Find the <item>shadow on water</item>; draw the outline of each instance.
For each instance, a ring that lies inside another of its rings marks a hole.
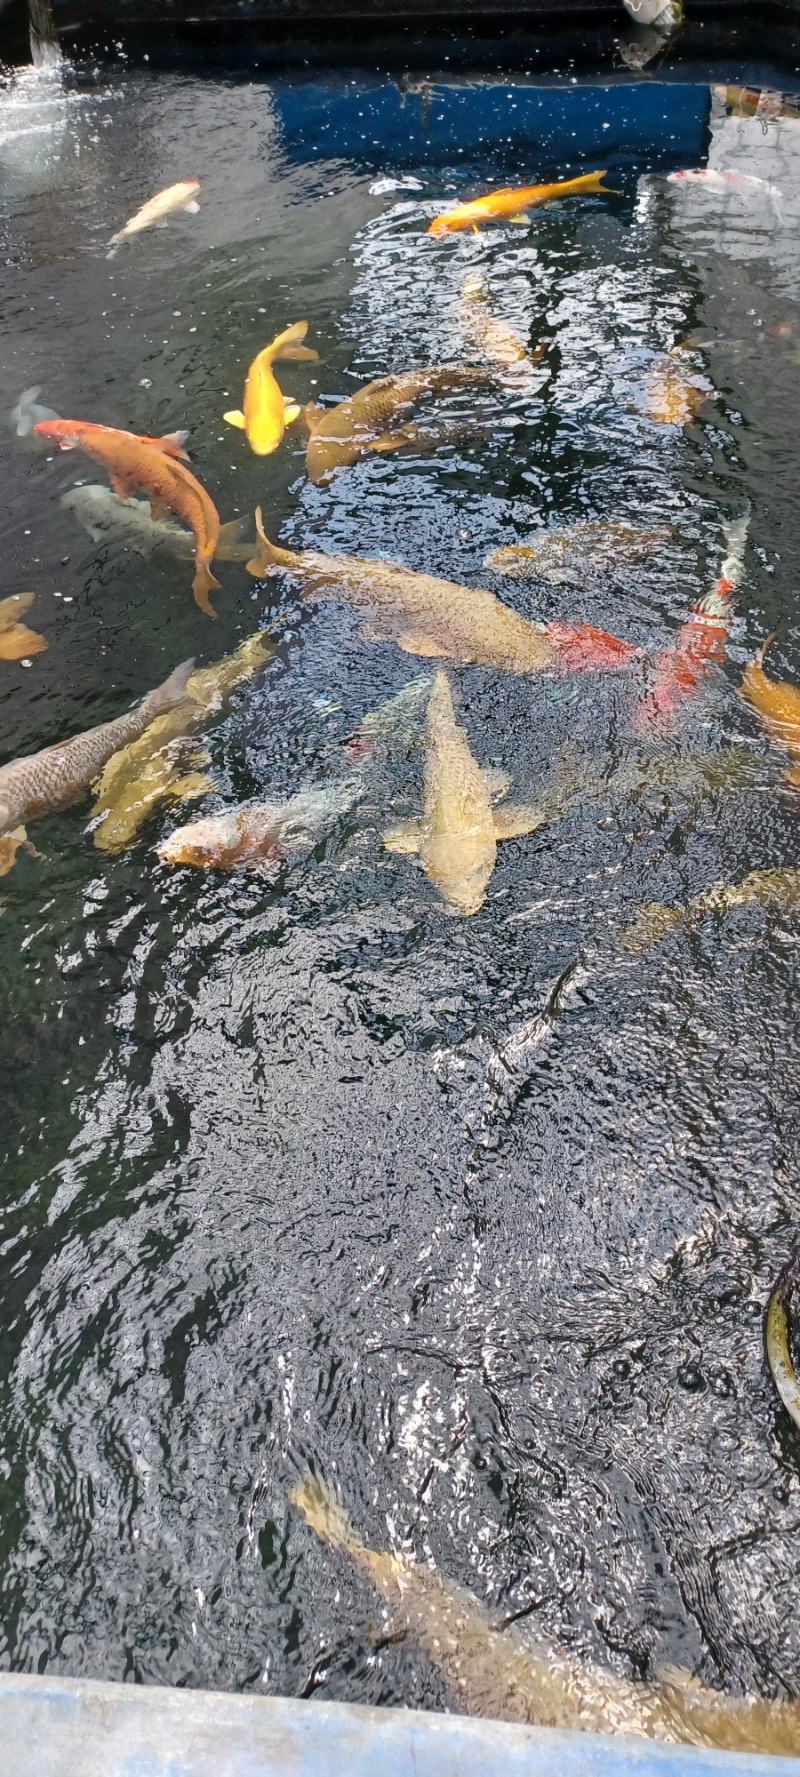
[[[34,386],[53,410],[152,434],[189,426],[193,466],[227,519],[263,505],[269,534],[290,546],[361,552],[497,591],[528,618],[593,623],[655,653],[720,574],[723,524],[751,505],[751,543],[727,660],[657,744],[631,731],[646,671],[522,680],[467,666],[452,673],[458,713],[480,764],[512,772],[514,800],[534,800],[560,767],[579,787],[557,820],[501,847],[486,904],[472,920],[451,919],[413,860],[383,850],[383,830],[421,808],[421,747],[377,747],[362,800],[313,849],[264,877],[167,869],[153,847],[179,820],[259,795],[285,797],[346,772],[360,722],[422,670],[340,604],[300,607],[292,587],[224,562],[215,627],[196,610],[188,564],[87,537],[58,497],[98,475],[86,461],[3,438],[2,592],[36,590],[33,618],[49,645],[31,664],[0,663],[0,741],[5,759],[118,714],[189,654],[216,661],[278,613],[287,619],[276,654],[210,725],[207,799],[156,813],[117,857],[94,850],[87,803],[35,827],[43,861],[24,856],[2,884],[2,1114],[0,1648],[6,1667],[445,1707],[443,1683],[412,1641],[381,1641],[365,1581],[314,1543],[286,1502],[289,1484],[307,1461],[333,1476],[368,1542],[405,1541],[510,1619],[629,1676],[683,1664],[711,1684],[784,1696],[800,1692],[800,1634],[794,1602],[800,1508],[797,1435],[778,1417],[760,1343],[763,1302],[796,1228],[796,924],[752,907],[714,918],[633,956],[613,938],[644,900],[680,904],[709,884],[798,858],[798,810],[736,688],[756,644],[777,627],[776,676],[797,680],[800,662],[797,592],[795,136],[714,116],[712,143],[788,190],[786,230],[738,199],[712,206],[663,182],[672,160],[618,152],[619,197],[541,211],[534,226],[433,241],[426,224],[444,202],[523,168],[516,150],[408,153],[336,148],[347,83],[194,78],[100,63],[10,76],[0,95],[0,237],[5,268],[0,409]],[[307,482],[300,438],[260,461],[223,422],[257,348],[303,317],[320,363],[281,366],[280,384],[300,402],[341,398],[368,377],[461,357],[460,288],[479,271],[498,315],[546,356],[523,385],[447,398],[446,421],[481,420],[479,436],[359,463],[324,488]],[[548,525],[598,518],[674,529],[645,565],[571,584],[492,579],[484,558]],[[649,365],[698,331],[715,398],[685,431],[654,425],[641,396]],[[201,210],[106,257],[108,238],[160,184],[200,178]],[[744,781],[697,795],[686,762],[732,745],[753,763]],[[625,772],[658,753],[659,771],[633,780]]]

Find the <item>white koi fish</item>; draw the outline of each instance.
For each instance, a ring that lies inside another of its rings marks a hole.
[[[113,250],[122,242],[145,229],[165,223],[167,217],[177,210],[182,210],[195,215],[200,209],[195,197],[200,188],[200,182],[193,179],[177,183],[157,194],[142,206],[109,241],[109,245]]]

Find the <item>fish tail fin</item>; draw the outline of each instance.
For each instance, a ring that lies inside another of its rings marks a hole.
[[[271,359],[298,360],[316,360],[318,356],[317,352],[302,345],[308,330],[308,321],[301,321],[290,326],[274,338],[268,350]]]
[[[190,460],[188,452],[183,448],[189,436],[189,430],[183,429],[171,432],[149,441],[157,447],[163,454],[188,461]]]
[[[121,237],[114,236],[109,243],[110,250],[107,252],[105,256],[107,260],[113,260],[116,256]]]
[[[148,713],[151,719],[174,708],[186,695],[187,685],[195,667],[195,661],[193,656],[176,667],[163,684],[150,694],[146,701]]]
[[[210,617],[215,618],[217,614],[211,603],[209,595],[212,589],[220,589],[220,583],[211,573],[207,560],[200,559],[197,564],[195,576],[193,582],[193,591],[196,602],[201,610]]]
[[[363,1546],[348,1516],[333,1494],[319,1478],[308,1472],[289,1490],[289,1501],[296,1506],[322,1543],[333,1549],[344,1549],[351,1553],[361,1550]]]
[[[276,567],[290,565],[291,559],[290,555],[271,543],[264,532],[262,510],[259,506],[255,512],[255,518],[257,541],[255,555],[246,565],[249,572],[257,579],[265,577]]]
[[[603,193],[615,195],[622,195],[620,191],[615,188],[610,188],[601,182],[607,177],[608,169],[580,176],[569,182],[573,189],[587,193]]]

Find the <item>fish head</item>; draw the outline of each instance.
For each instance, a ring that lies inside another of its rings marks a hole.
[[[254,454],[258,456],[266,456],[274,453],[280,445],[285,428],[283,401],[281,397],[279,404],[265,400],[258,400],[251,405],[246,403],[246,432],[249,445]]]
[[[231,868],[239,861],[246,842],[240,816],[228,814],[203,818],[180,827],[159,844],[155,851],[161,860],[172,865],[186,864],[201,868]]]
[[[74,422],[57,419],[37,420],[33,427],[33,432],[38,436],[60,445],[62,449],[72,449],[78,447],[78,441]]]

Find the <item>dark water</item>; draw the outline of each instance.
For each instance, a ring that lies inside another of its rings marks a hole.
[[[656,158],[620,166],[621,197],[542,211],[534,226],[434,242],[423,231],[442,197],[531,171],[521,151],[391,163],[366,139],[359,157],[292,145],[293,83],[188,79],[110,66],[10,80],[0,96],[1,410],[34,383],[57,412],[151,432],[189,426],[194,467],[227,518],[262,502],[270,533],[297,545],[375,554],[481,586],[484,554],[545,524],[598,516],[677,527],[654,563],[583,587],[507,582],[502,594],[527,615],[593,621],[655,652],[720,572],[723,523],[752,505],[751,543],[726,665],[680,715],[660,790],[584,803],[549,830],[502,845],[486,906],[470,921],[450,919],[413,861],[382,851],[383,827],[419,810],[420,754],[381,757],[362,805],[308,858],[285,865],[273,880],[167,870],[151,849],[189,810],[156,812],[136,844],[115,859],[93,850],[88,802],[33,829],[43,861],[23,856],[2,885],[2,1183],[0,1609],[3,1665],[20,1670],[441,1707],[450,1700],[415,1644],[376,1639],[379,1606],[366,1581],[315,1543],[287,1504],[288,1485],[309,1460],[335,1483],[367,1540],[404,1546],[573,1653],[640,1675],[677,1661],[714,1685],[794,1696],[800,1688],[795,1576],[800,1548],[800,1445],[770,1389],[760,1325],[770,1281],[794,1244],[797,1213],[796,925],[752,908],[674,936],[647,955],[622,955],[612,934],[643,900],[676,901],[760,866],[800,863],[797,798],[770,786],[769,750],[736,692],[743,664],[773,628],[775,676],[800,675],[796,418],[800,392],[795,125],[718,124],[719,156],[783,187],[785,226],[761,202],[674,195]],[[5,759],[122,712],[188,654],[215,661],[279,609],[291,616],[277,655],[212,728],[213,807],[327,780],[362,717],[422,669],[334,603],[301,614],[291,592],[223,563],[216,626],[193,605],[188,566],[93,544],[58,501],[76,481],[101,479],[84,458],[33,451],[7,430],[3,446],[2,593],[36,589],[32,620],[50,646],[27,667],[0,664],[0,745]],[[289,321],[307,317],[320,365],[284,365],[280,381],[300,399],[342,396],[367,377],[463,354],[454,308],[465,271],[483,269],[496,311],[549,352],[530,389],[481,396],[482,437],[434,456],[377,459],[313,489],[296,440],[261,462],[222,421],[255,351]],[[460,712],[480,761],[513,769],[516,798],[534,796],[560,758],[614,767],[647,751],[629,729],[641,674],[523,681],[467,668],[454,674]],[[686,433],[653,425],[640,395],[651,359],[698,330],[718,397]],[[201,211],[105,259],[107,237],[152,191],[192,174],[202,180]],[[684,755],[734,742],[751,750],[752,787],[699,800],[680,790]],[[536,1019],[566,969],[552,1020]],[[370,188],[401,174],[418,186]]]

